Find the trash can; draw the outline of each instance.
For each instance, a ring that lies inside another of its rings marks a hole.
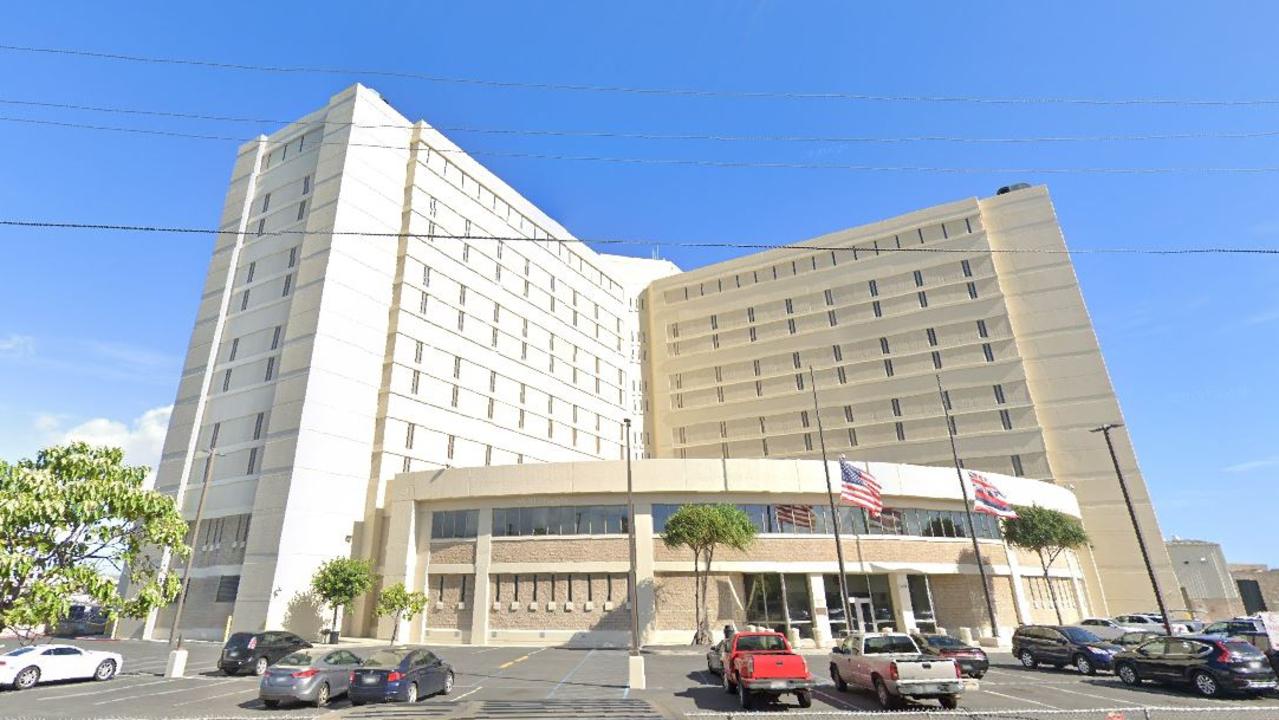
[[[335,630],[331,630],[326,632],[326,644],[338,644],[340,640],[340,635],[339,631]]]

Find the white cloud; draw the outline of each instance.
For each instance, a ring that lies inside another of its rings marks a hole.
[[[1254,470],[1272,467],[1279,467],[1279,456],[1273,456],[1271,457],[1238,463],[1223,468],[1223,472],[1238,473],[1250,472]]]
[[[21,335],[14,333],[8,335],[0,338],[0,357],[8,356],[15,357],[27,357],[35,354],[35,340],[32,336]]]
[[[37,417],[35,426],[47,437],[47,444],[57,444],[75,441],[82,441],[97,445],[105,445],[123,448],[125,462],[130,465],[143,465],[149,467],[153,476],[161,454],[173,405],[150,409],[130,422],[101,418],[94,418],[67,429],[62,428],[63,417],[45,414]]]

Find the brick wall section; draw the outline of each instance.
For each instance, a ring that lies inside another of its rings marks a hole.
[[[444,541],[431,541],[429,548],[430,562],[443,563],[454,563],[469,564],[474,562],[475,554],[475,541],[466,541],[446,540]]]
[[[608,561],[629,562],[628,539],[624,536],[619,537],[568,539],[494,539],[492,543],[492,563],[533,563],[591,561]]]
[[[980,634],[987,634],[989,630],[989,621],[979,575],[929,575],[930,586],[938,624],[955,635],[958,627],[985,628]],[[1006,577],[992,577],[991,581],[997,619],[1000,625],[1013,626],[1017,624],[1010,580]]]
[[[586,574],[558,574],[554,576],[555,608],[547,611],[547,603],[550,602],[552,582],[549,574],[537,576],[537,610],[530,610],[529,606],[533,601],[533,578],[532,574],[519,576],[519,593],[516,597],[514,576],[509,574],[493,575],[491,581],[492,597],[488,606],[490,630],[627,630],[629,626],[629,613],[624,604],[626,593],[625,574],[612,574],[612,587],[614,608],[607,612],[604,607],[609,591],[609,578],[603,574],[591,574],[589,594]],[[563,609],[568,601],[568,584],[572,583],[573,611]],[[593,598],[594,608],[588,611],[586,605],[588,596]],[[499,609],[492,610],[492,601],[499,597]],[[519,602],[516,610],[511,609],[511,602]]]
[[[438,629],[470,631],[474,601],[474,577],[469,575],[438,575],[431,578],[426,589],[429,599],[426,614],[426,627],[430,629]],[[457,610],[457,603],[463,600],[467,603],[464,610]],[[466,578],[465,598],[462,594],[462,578]],[[443,577],[443,593],[440,592],[440,577]]]
[[[664,573],[655,578],[656,611],[655,625],[658,630],[679,629],[694,630],[696,613],[694,576],[690,573]],[[731,622],[740,628],[746,625],[745,610],[738,602],[744,604],[746,599],[743,575],[735,574],[712,574],[708,587],[708,606],[711,629],[721,628]]]
[[[975,564],[970,539],[931,540],[865,539],[861,542],[862,557],[867,561]],[[837,559],[833,539],[796,536],[759,538],[743,552],[721,547],[716,552],[715,561],[763,561],[792,562],[798,559],[817,561]],[[669,549],[659,541],[655,545],[654,558],[659,562],[667,561],[688,562],[691,568],[692,553],[685,548]],[[982,543],[983,556],[989,563],[1006,564],[1006,557],[1001,544]],[[856,541],[845,538],[843,543],[845,560],[854,563],[858,558]]]

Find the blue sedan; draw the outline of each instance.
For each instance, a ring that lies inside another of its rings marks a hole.
[[[455,680],[454,672],[450,665],[426,648],[402,647],[393,647],[376,651],[352,672],[348,694],[352,705],[359,705],[372,702],[389,702],[393,701],[413,703],[426,696],[437,694],[447,695],[452,691]]]

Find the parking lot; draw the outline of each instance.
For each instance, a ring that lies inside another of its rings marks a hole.
[[[124,656],[123,673],[111,681],[51,684],[20,692],[0,690],[0,716],[7,718],[86,720],[92,718],[303,718],[393,720],[397,718],[618,718],[622,720],[658,720],[740,713],[734,697],[723,693],[717,677],[707,672],[702,654],[671,650],[647,655],[648,689],[632,692],[627,689],[625,651],[523,647],[438,647],[436,651],[456,669],[457,685],[451,696],[427,698],[413,706],[397,705],[352,707],[341,697],[325,708],[295,707],[267,710],[257,699],[257,678],[228,677],[213,669],[220,646],[208,643],[189,643],[188,678],[168,679],[162,677],[168,648],[165,644],[136,641],[83,641],[84,647],[117,651]],[[1279,696],[1244,699],[1205,700],[1182,690],[1151,685],[1128,689],[1108,673],[1089,678],[1069,670],[1023,670],[1009,655],[996,653],[979,691],[964,695],[957,716],[1049,720],[1116,717],[1152,719],[1203,717],[1279,720]],[[791,698],[761,709],[799,717],[880,710],[871,695],[839,692],[827,681],[815,691],[812,710],[800,711]],[[811,670],[825,679],[824,655],[807,655]],[[931,715],[947,716],[932,705]],[[361,655],[372,648],[353,648]]]

